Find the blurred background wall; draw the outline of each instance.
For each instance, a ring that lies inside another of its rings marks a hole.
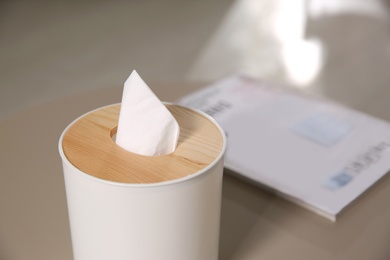
[[[107,1],[91,0],[78,1],[44,0],[2,0],[0,4],[0,120],[29,107],[62,96],[97,88],[122,85],[132,70],[136,69],[147,82],[164,81],[190,81],[211,82],[236,71],[242,71],[278,84],[284,84],[335,99],[353,107],[363,108],[368,112],[390,119],[381,103],[390,98],[390,42],[389,1],[385,0],[198,0],[160,0]]]

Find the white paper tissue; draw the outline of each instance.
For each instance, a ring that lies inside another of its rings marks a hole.
[[[120,112],[116,140],[116,144],[129,151],[140,155],[153,156],[164,155],[173,152],[176,148],[180,131],[178,123],[166,107],[151,90],[138,74],[135,69],[126,81],[124,87]]]

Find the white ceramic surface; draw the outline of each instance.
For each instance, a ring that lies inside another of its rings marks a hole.
[[[223,162],[226,140],[224,139],[223,149],[214,162],[202,170],[184,178],[159,183],[147,184],[132,184],[112,182],[96,178],[79,170],[68,161],[62,149],[62,141],[66,128],[60,139],[59,150],[62,157],[74,257],[75,260],[87,259],[102,260],[113,259],[117,260],[126,259],[156,259],[183,260],[200,259],[205,260],[218,258]]]

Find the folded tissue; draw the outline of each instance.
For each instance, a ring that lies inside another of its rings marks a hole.
[[[178,123],[166,107],[152,91],[135,70],[134,70],[126,81],[124,87],[116,137],[116,144],[128,151],[134,153],[147,156],[157,156],[172,153],[176,148],[180,131]]]

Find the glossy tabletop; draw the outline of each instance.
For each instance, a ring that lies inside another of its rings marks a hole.
[[[1,121],[0,126],[0,166],[0,259],[20,260],[25,259],[37,260],[54,259],[72,259],[72,253],[62,168],[57,146],[58,140],[63,129],[74,119],[84,113],[101,106],[120,102],[122,87],[111,87],[67,96],[30,108]],[[335,224],[277,196],[263,189],[240,180],[232,172],[225,170],[223,186],[220,245],[220,259],[340,259],[390,259],[390,209],[388,202],[390,195],[390,177],[386,176],[363,195],[343,213]],[[202,84],[156,84],[150,83],[151,87],[163,101],[172,101],[200,87]]]

